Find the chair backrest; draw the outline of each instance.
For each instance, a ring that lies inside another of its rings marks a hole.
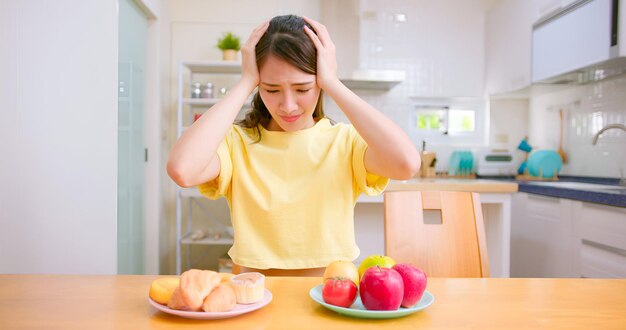
[[[425,271],[428,277],[489,277],[488,258],[480,199],[478,193],[441,191],[391,191],[384,194],[385,238],[385,254],[398,262],[411,263]]]

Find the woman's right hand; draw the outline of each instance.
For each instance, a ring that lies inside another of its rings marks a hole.
[[[262,24],[255,28],[246,42],[241,49],[242,57],[242,80],[250,84],[254,88],[258,86],[260,82],[259,71],[256,62],[256,46],[258,42],[265,33],[269,25],[269,21],[262,22]]]

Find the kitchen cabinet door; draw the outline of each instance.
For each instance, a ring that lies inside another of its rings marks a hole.
[[[486,14],[486,78],[486,89],[488,94],[492,95],[515,91],[530,86],[532,26],[535,17],[532,2],[525,0],[498,1]]]
[[[626,278],[626,208],[614,207],[590,203],[580,203],[575,217],[576,233],[580,247],[580,272],[583,277],[606,278]]]
[[[513,205],[511,235],[511,277],[580,277],[577,267],[577,259],[578,253],[572,219],[572,200],[556,198],[524,193],[516,193],[513,199]]]

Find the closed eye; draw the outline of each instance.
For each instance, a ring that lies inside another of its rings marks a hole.
[[[298,89],[297,92],[300,93],[304,94],[305,93],[311,90],[312,89]]]
[[[266,92],[270,94],[274,94],[280,92],[277,90],[267,90],[266,88]]]

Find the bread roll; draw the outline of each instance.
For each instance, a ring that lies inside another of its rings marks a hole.
[[[153,281],[149,293],[149,297],[154,301],[158,303],[163,305],[167,305],[173,293],[178,286],[180,282],[179,278],[175,277],[162,277],[164,278],[159,278]]]
[[[221,277],[214,271],[192,269],[183,273],[180,278],[180,283],[178,287],[173,293],[168,303],[168,307],[179,310],[200,311],[204,300],[221,281]]]
[[[235,293],[232,287],[227,283],[223,283],[214,288],[213,290],[205,299],[202,307],[205,312],[224,312],[232,310],[236,304],[236,298]]]

